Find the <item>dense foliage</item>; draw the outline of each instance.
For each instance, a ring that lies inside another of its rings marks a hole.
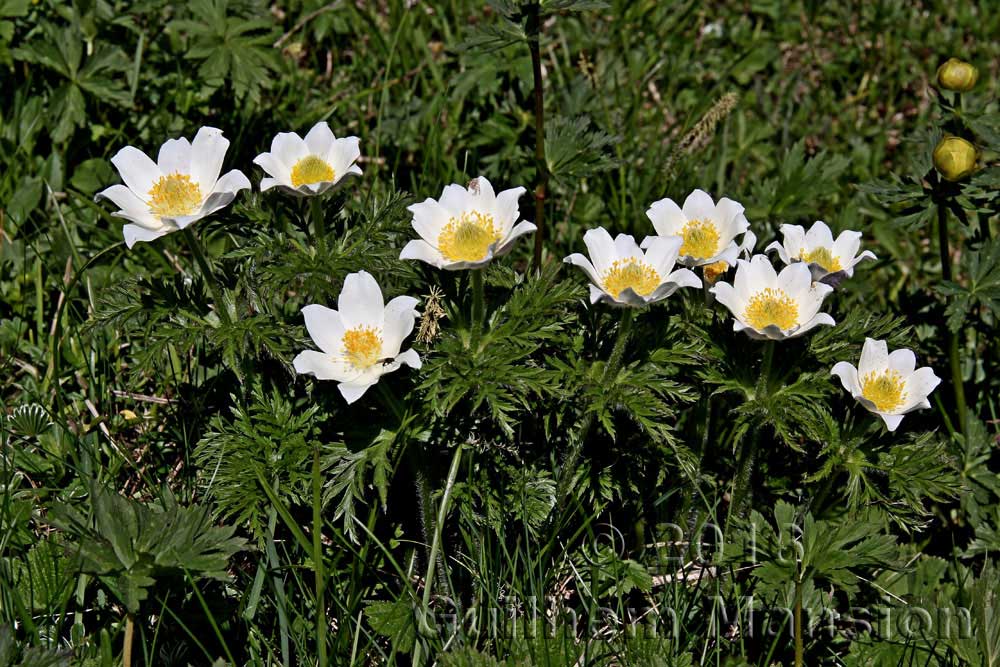
[[[455,665],[1000,665],[1000,426],[1000,197],[998,81],[1000,15],[976,3],[664,2],[657,0],[323,1],[199,0],[0,0],[0,665],[428,664]],[[595,226],[643,239],[656,233],[643,212],[665,196],[680,203],[695,188],[742,203],[760,254],[791,224],[857,231],[876,257],[839,280],[821,307],[837,322],[789,339],[763,341],[736,330],[717,285],[741,281],[731,265],[693,268],[704,288],[684,287],[657,303],[633,308],[589,300],[585,273],[562,262]],[[94,196],[120,181],[110,158],[131,145],[153,157],[167,138],[194,137],[203,126],[221,129],[230,142],[223,171],[240,169],[253,183],[228,205],[180,230],[126,248],[117,207]],[[349,403],[333,382],[296,372],[298,354],[318,347],[301,311],[308,304],[343,308],[345,278],[362,270],[374,276],[385,297],[416,296],[419,319],[403,345],[420,355]],[[524,185],[519,217],[539,226],[482,269],[447,270],[399,256],[415,234],[410,208],[455,183],[476,191],[481,175],[499,191]],[[260,189],[265,173],[252,162],[280,131],[304,133],[322,120],[339,136],[359,137],[361,171],[317,198]],[[894,431],[853,397],[830,372],[839,361],[857,365],[867,338],[910,350],[943,381]],[[941,76],[936,69],[953,55],[979,66]]]

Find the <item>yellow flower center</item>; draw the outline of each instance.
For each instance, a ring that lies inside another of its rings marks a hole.
[[[782,330],[789,330],[798,323],[798,304],[781,289],[766,288],[752,296],[749,301],[744,314],[744,321],[757,330],[761,330],[770,325],[775,325]]]
[[[325,161],[314,155],[310,155],[296,162],[291,171],[291,181],[293,186],[297,188],[303,185],[307,185],[322,182],[333,182],[335,179],[335,173],[332,167]]]
[[[700,259],[706,259],[714,256],[717,252],[720,238],[718,230],[712,222],[705,220],[692,220],[687,223],[681,231],[683,242],[679,252],[680,256],[685,256]]]
[[[877,410],[881,412],[891,412],[901,406],[906,399],[907,395],[904,382],[899,372],[889,369],[880,373],[876,372],[871,372],[865,375],[861,381],[863,396],[874,404]]]
[[[653,267],[643,261],[632,258],[621,260],[616,260],[605,274],[603,278],[603,286],[608,293],[617,298],[625,289],[630,288],[638,295],[646,296],[653,292],[661,283],[660,275]]]
[[[382,349],[382,339],[374,328],[363,326],[345,332],[342,339],[344,347],[344,355],[351,364],[358,369],[366,369],[374,365],[380,360]]]
[[[189,175],[176,172],[159,178],[148,193],[150,198],[149,209],[153,215],[170,218],[194,213],[202,202],[203,198],[199,185],[191,180]]]
[[[451,218],[440,234],[438,240],[438,248],[444,257],[450,261],[478,261],[486,258],[490,245],[501,241],[501,235],[495,226],[493,216],[475,211],[463,213],[460,218]]]
[[[716,282],[720,276],[728,270],[729,266],[725,261],[720,261],[716,262],[702,267],[702,268],[705,279],[710,283]]]
[[[801,260],[805,262],[818,265],[828,272],[833,273],[840,271],[842,266],[838,257],[834,256],[830,249],[823,247],[819,247],[810,251],[802,253]]]

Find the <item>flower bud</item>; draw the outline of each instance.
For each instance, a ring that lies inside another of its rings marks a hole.
[[[958,136],[946,136],[938,144],[933,152],[933,164],[942,177],[950,181],[958,181],[971,174],[976,169],[977,149],[968,141]]]
[[[947,90],[962,92],[970,91],[976,84],[978,77],[978,69],[970,63],[954,58],[950,58],[937,69],[937,80],[940,87]]]

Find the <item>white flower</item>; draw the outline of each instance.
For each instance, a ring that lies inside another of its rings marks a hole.
[[[871,251],[865,251],[858,255],[862,233],[854,231],[844,231],[834,240],[830,229],[823,221],[816,221],[808,231],[798,225],[781,225],[780,230],[783,236],[783,242],[774,242],[766,248],[766,252],[776,251],[784,263],[805,262],[809,267],[815,281],[827,279],[832,282],[837,282],[844,277],[852,277],[855,265],[865,259],[877,259]]]
[[[536,231],[536,226],[530,222],[523,221],[515,225],[519,215],[518,201],[525,191],[522,186],[496,193],[485,176],[471,180],[468,189],[454,183],[445,187],[439,200],[429,199],[407,207],[413,215],[412,226],[421,239],[409,241],[401,253],[400,259],[417,259],[446,270],[456,270],[477,268],[487,265],[493,258],[508,254],[518,236]]]
[[[644,306],[664,299],[681,287],[701,287],[701,281],[693,272],[685,268],[674,270],[682,240],[677,237],[670,238],[650,237],[644,241],[645,253],[639,247],[632,236],[620,233],[614,241],[606,229],[600,227],[587,231],[583,237],[590,258],[578,253],[571,254],[563,261],[580,267],[592,282],[590,289],[591,303],[606,301],[617,305]]]
[[[262,179],[260,186],[262,192],[274,187],[293,195],[308,196],[320,195],[341,182],[348,175],[362,175],[362,170],[354,163],[360,157],[359,138],[354,136],[337,139],[324,120],[312,127],[304,139],[294,132],[278,133],[271,142],[271,151],[260,154],[252,160],[270,176]]]
[[[889,354],[886,341],[866,338],[857,369],[848,362],[839,362],[832,367],[832,374],[839,377],[844,388],[868,410],[880,416],[889,431],[895,431],[905,414],[917,409],[931,408],[927,397],[941,381],[929,366],[916,369],[915,353],[908,349],[898,349]]]
[[[243,172],[234,169],[219,177],[222,165],[229,143],[218,129],[202,126],[191,143],[185,138],[167,140],[161,147],[155,164],[145,153],[131,146],[123,147],[111,160],[125,184],[112,186],[99,193],[96,197],[109,199],[121,209],[113,214],[132,222],[123,226],[125,244],[130,248],[138,241],[148,242],[189,225],[230,204],[240,190],[251,188]]]
[[[757,255],[748,260],[739,260],[737,270],[732,284],[720,281],[711,290],[719,302],[728,308],[734,316],[734,331],[744,331],[753,338],[779,340],[799,336],[819,325],[835,325],[831,315],[819,312],[823,300],[833,289],[830,285],[813,282],[806,264],[798,263],[785,267],[778,275],[765,255]]]
[[[717,205],[708,194],[696,188],[686,199],[682,208],[669,198],[662,199],[652,204],[646,212],[659,237],[680,237],[682,241],[679,263],[689,267],[713,264],[721,261],[729,265],[735,264],[740,248],[735,242],[735,237],[748,231],[749,224],[744,215],[744,206],[727,198],[721,198]]]
[[[293,363],[297,374],[311,374],[322,380],[336,380],[341,393],[348,403],[356,401],[385,374],[396,371],[402,363],[418,370],[423,363],[413,348],[400,353],[402,342],[413,330],[418,300],[408,296],[397,296],[386,305],[377,282],[368,272],[361,271],[347,276],[337,302],[339,310],[333,310],[320,305],[308,305],[302,310],[308,332],[320,351],[304,351],[297,355]]]

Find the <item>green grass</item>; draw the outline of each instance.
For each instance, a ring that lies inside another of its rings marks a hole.
[[[773,609],[867,609],[870,617],[838,620],[832,635],[804,631],[805,665],[993,664],[1000,651],[1000,624],[989,616],[1000,530],[997,437],[1000,283],[996,159],[1000,18],[984,3],[657,2],[545,3],[538,40],[545,114],[545,234],[537,273],[530,236],[485,273],[485,324],[479,324],[474,278],[397,258],[412,233],[407,206],[483,174],[499,189],[524,185],[520,216],[534,221],[538,168],[529,3],[203,0],[192,3],[0,1],[0,570],[0,665],[121,664],[131,630],[131,665],[288,664],[596,665],[793,664],[792,619]],[[561,262],[595,225],[641,237],[653,233],[644,211],[662,196],[681,200],[695,187],[742,202],[762,253],[784,223],[859,230],[879,261],[862,264],[828,303],[838,326],[779,344],[769,373],[763,372],[761,343],[732,333],[728,311],[691,288],[638,315],[618,365],[612,357],[622,313],[587,301],[584,276]],[[109,160],[125,144],[153,153],[167,137],[192,136],[203,125],[221,128],[231,143],[224,169],[243,169],[256,188],[192,227],[194,247],[178,233],[126,250],[114,208],[93,195],[119,180]],[[346,274],[363,269],[375,274],[388,297],[411,294],[441,330],[413,343],[425,366],[398,370],[350,407],[331,383],[295,375],[290,360],[312,346],[299,311],[306,303],[335,304]],[[308,202],[256,190],[262,173],[252,162],[277,132],[306,130],[320,120],[361,141],[363,177],[323,200],[323,234],[318,239]],[[910,348],[944,380],[930,403],[891,435],[828,376],[835,361],[856,359],[868,336]],[[929,155],[943,131],[976,138],[982,169],[974,179],[950,186],[934,174]],[[957,109],[933,87],[936,67],[951,55],[976,63],[981,79]],[[900,614],[969,608],[971,638],[900,626]],[[944,283],[935,205],[955,203],[948,213],[953,280]],[[956,410],[955,371],[964,385],[968,417]],[[751,605],[776,631],[745,622]],[[785,523],[805,527],[801,545]],[[191,249],[205,248],[207,272]]]

